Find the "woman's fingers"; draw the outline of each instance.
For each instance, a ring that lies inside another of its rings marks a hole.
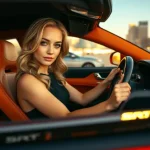
[[[122,82],[124,83],[119,83],[115,85],[115,88],[121,89],[120,88],[122,89],[125,88],[129,88],[130,91],[131,89],[130,85],[126,82]]]
[[[121,102],[127,100],[130,95],[131,91],[131,87],[130,86],[127,82],[121,83],[123,79],[124,76],[122,74],[120,81],[119,79],[119,83],[115,85],[113,91],[109,100],[108,99],[109,103],[109,107],[113,109],[114,109],[119,106]]]
[[[121,74],[120,79],[118,82],[118,83],[122,83],[124,76],[124,74]]]
[[[113,80],[117,73],[118,74],[120,75],[120,79],[119,82],[120,84],[123,80],[124,76],[121,72],[120,68],[114,68],[116,69],[112,69],[110,73],[105,80],[106,81],[109,83]]]
[[[119,83],[121,84],[116,84],[114,88],[114,92],[116,99],[117,102],[120,102],[126,100],[129,96],[131,92],[131,88],[129,84],[127,83]]]
[[[113,73],[116,74],[120,72],[120,68],[117,68],[113,70]]]
[[[129,91],[127,91],[122,93],[118,93],[117,92],[116,97],[125,97],[129,96],[131,92]]]
[[[118,102],[122,102],[127,100],[129,96],[126,96],[118,98]]]
[[[120,68],[115,68],[114,70],[113,68],[109,75],[109,78],[111,78],[111,81],[115,76],[116,74],[120,72]]]
[[[117,74],[120,70],[120,68],[115,68],[111,70],[110,74]]]

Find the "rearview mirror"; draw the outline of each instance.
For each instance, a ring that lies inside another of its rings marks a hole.
[[[121,54],[118,52],[113,52],[110,56],[110,63],[114,65],[119,65],[121,60]]]

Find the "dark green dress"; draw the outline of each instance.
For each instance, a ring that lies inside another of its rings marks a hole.
[[[51,79],[51,85],[49,91],[59,100],[67,107],[69,111],[72,111],[77,108],[74,108],[77,106],[78,108],[78,104],[76,104],[70,101],[70,96],[68,91],[62,84],[62,83],[55,78],[54,74],[50,73],[52,74],[49,75]],[[36,109],[34,109],[31,111],[26,113],[26,114],[30,119],[34,119],[49,118],[43,114],[35,108]],[[40,88],[39,91],[40,93]]]

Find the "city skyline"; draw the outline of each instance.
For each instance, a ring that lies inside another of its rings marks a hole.
[[[150,38],[148,38],[148,22],[146,21],[140,21],[138,25],[139,26],[132,24],[130,24],[129,27],[128,33],[126,37],[127,40],[131,42],[140,47],[141,47],[146,50],[149,50],[150,44]]]
[[[144,0],[143,4],[141,1],[142,0],[112,0],[113,8],[112,13],[106,22],[101,22],[100,25],[103,28],[115,34],[120,36],[121,37],[126,39],[127,33],[128,35],[129,24],[134,24],[137,26],[139,21],[148,21],[149,24],[150,22],[149,8],[150,6],[150,0]],[[150,37],[150,25],[148,25],[148,37]]]

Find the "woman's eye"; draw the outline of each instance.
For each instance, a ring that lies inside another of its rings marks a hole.
[[[55,48],[60,48],[61,46],[61,44],[55,44]]]
[[[40,45],[45,46],[47,46],[47,42],[43,41],[41,41]]]

